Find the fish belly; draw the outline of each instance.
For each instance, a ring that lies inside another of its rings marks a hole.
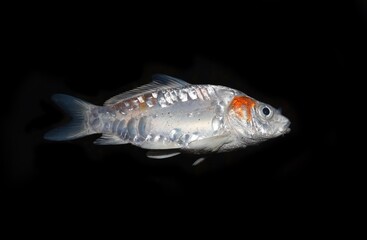
[[[152,149],[179,148],[187,147],[187,145],[191,142],[212,136],[218,132],[213,125],[213,120],[215,122],[216,117],[215,110],[215,106],[207,104],[203,104],[202,106],[194,106],[194,104],[188,104],[178,103],[177,105],[157,110],[155,114],[149,117],[145,128],[147,136],[142,146],[143,148]]]

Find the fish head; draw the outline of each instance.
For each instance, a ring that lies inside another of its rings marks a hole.
[[[229,106],[228,115],[229,124],[245,143],[250,144],[259,142],[274,138],[287,133],[290,131],[290,123],[289,119],[282,115],[280,110],[278,110],[268,104],[263,103],[245,95],[242,95],[234,97]]]

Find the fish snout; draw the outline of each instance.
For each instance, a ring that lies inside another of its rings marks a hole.
[[[291,122],[286,118],[284,116],[284,121],[282,123],[281,127],[279,129],[279,133],[281,134],[285,134],[289,132],[291,131],[289,130],[291,130],[289,126],[290,126]]]

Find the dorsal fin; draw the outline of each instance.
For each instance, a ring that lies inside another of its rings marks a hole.
[[[160,84],[163,85],[172,87],[176,87],[189,86],[190,84],[183,80],[170,76],[163,74],[156,74],[152,76],[152,81]]]
[[[135,97],[141,95],[154,92],[158,90],[173,88],[189,86],[190,84],[182,80],[167,75],[161,74],[155,74],[152,78],[152,82],[148,84],[143,85],[132,90],[122,93],[111,98],[107,100],[104,104],[105,106],[108,105],[112,105],[117,103],[123,100]]]

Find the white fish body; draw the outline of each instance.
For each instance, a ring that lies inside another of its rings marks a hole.
[[[151,83],[113,97],[105,102],[104,106],[96,106],[67,95],[57,94],[53,96],[53,100],[73,117],[72,122],[65,126],[52,130],[45,135],[46,139],[58,141],[75,139],[91,134],[100,133],[104,134],[94,142],[98,144],[105,145],[130,143],[143,149],[158,150],[148,152],[148,157],[157,158],[166,158],[185,152],[200,154],[215,152],[222,152],[244,147],[284,134],[289,131],[289,120],[272,107],[256,100],[237,90],[222,86],[206,85],[193,85],[178,79],[165,75],[154,75]]]

